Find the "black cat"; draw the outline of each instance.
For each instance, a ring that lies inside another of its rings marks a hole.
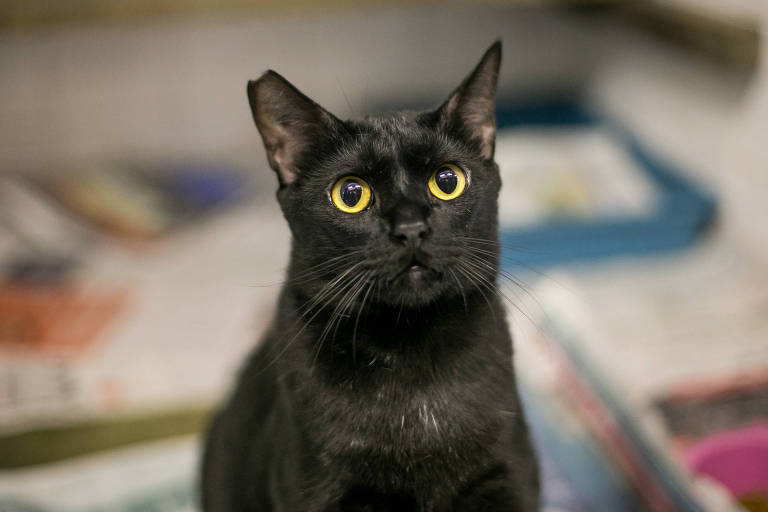
[[[498,267],[497,198],[501,183],[498,168],[493,160],[495,137],[494,99],[502,46],[497,42],[489,48],[475,69],[438,110],[420,113],[403,112],[343,122],[317,105],[272,70],[247,85],[250,107],[279,182],[278,199],[293,235],[290,263],[274,321],[260,346],[246,364],[234,394],[215,419],[208,434],[202,474],[202,505],[206,512],[287,511],[533,511],[538,509],[538,472],[516,388],[510,337],[495,282]]]

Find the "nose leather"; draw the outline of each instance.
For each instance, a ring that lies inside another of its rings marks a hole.
[[[414,203],[401,203],[394,208],[391,215],[391,228],[390,235],[393,240],[404,245],[412,247],[418,247],[424,239],[428,237],[431,231],[428,220],[428,208],[419,205]]]

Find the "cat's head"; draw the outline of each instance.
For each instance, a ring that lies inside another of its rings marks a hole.
[[[278,200],[293,233],[290,281],[323,302],[348,307],[366,299],[396,306],[419,307],[446,296],[465,298],[489,289],[495,278],[497,263],[497,197],[500,186],[498,168],[493,160],[495,137],[494,100],[502,47],[498,41],[488,49],[477,66],[437,110],[417,113],[405,112],[369,117],[363,120],[341,121],[305,96],[281,76],[271,70],[248,84],[248,95],[254,119],[264,142],[270,166],[276,171],[279,182]]]

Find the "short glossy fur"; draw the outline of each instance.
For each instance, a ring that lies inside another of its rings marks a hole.
[[[272,327],[244,368],[233,396],[217,415],[208,433],[202,476],[202,504],[206,512],[285,511],[532,511],[538,508],[538,474],[515,384],[511,342],[495,280],[498,270],[497,197],[501,182],[493,156],[495,135],[494,98],[501,53],[500,42],[488,50],[476,68],[438,110],[420,113],[397,113],[343,122],[324,110],[271,70],[248,86],[254,118],[279,181],[278,199],[294,236],[289,266]],[[370,183],[374,199],[368,209],[352,214],[337,210],[328,198],[331,185],[345,175],[356,175]],[[426,184],[431,174],[444,162],[455,163],[468,174],[468,186],[461,196],[446,202],[429,195]]]

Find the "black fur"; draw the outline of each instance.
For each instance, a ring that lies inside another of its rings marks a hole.
[[[398,113],[342,122],[303,95],[272,70],[247,87],[253,115],[280,183],[278,198],[293,235],[290,265],[273,324],[242,372],[234,394],[215,419],[208,434],[202,474],[202,504],[206,512],[287,511],[533,511],[538,509],[538,474],[515,384],[510,336],[494,279],[498,270],[497,205],[500,177],[492,156],[495,133],[494,96],[502,48],[498,42],[487,51],[479,65],[438,110],[422,113]],[[372,186],[374,200],[369,208],[357,214],[342,213],[328,200],[331,185],[346,174],[360,176]],[[445,161],[466,170],[469,182],[463,196],[444,202],[429,194],[426,180]]]

